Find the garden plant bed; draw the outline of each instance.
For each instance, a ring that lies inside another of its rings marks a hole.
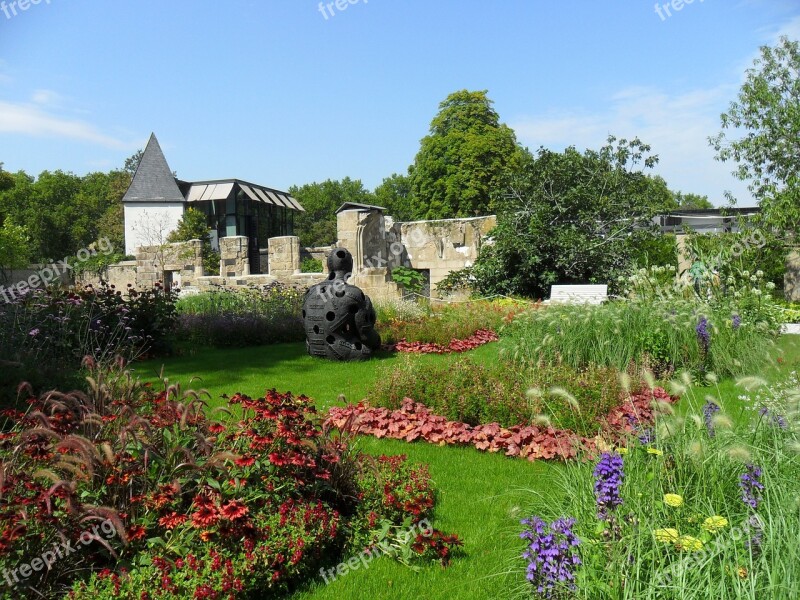
[[[384,345],[384,349],[388,351],[394,351],[406,353],[427,354],[441,354],[465,352],[471,350],[488,343],[498,341],[499,337],[494,331],[485,329],[480,329],[471,336],[465,339],[452,339],[446,347],[432,342],[408,342],[404,339],[394,344],[390,344]]]
[[[653,405],[657,403],[671,404],[678,400],[660,388],[635,393],[612,410],[598,427],[598,435],[593,438],[582,437],[571,431],[533,425],[519,425],[503,428],[497,423],[472,426],[432,414],[426,406],[407,398],[400,409],[394,411],[384,408],[374,408],[365,403],[341,407],[331,407],[325,423],[348,433],[372,435],[378,438],[386,437],[411,442],[419,440],[441,445],[472,445],[478,450],[503,453],[507,456],[526,458],[530,461],[541,459],[570,459],[596,455],[599,448],[625,443],[632,434],[643,431],[654,423]]]

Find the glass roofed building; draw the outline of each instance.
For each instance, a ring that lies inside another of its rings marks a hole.
[[[235,179],[188,182],[176,178],[169,167],[154,133],[148,142],[130,186],[123,198],[126,254],[135,254],[138,247],[163,244],[168,234],[175,229],[185,210],[190,207],[205,213],[211,232],[212,245],[216,248],[221,237],[242,236],[249,238],[250,257],[258,257],[260,248],[266,248],[268,238],[293,235],[295,213],[304,210],[298,201],[285,192],[257,184]]]

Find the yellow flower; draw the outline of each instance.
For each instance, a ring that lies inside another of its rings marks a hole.
[[[679,550],[690,551],[697,551],[701,550],[703,546],[703,542],[699,539],[686,535],[680,536],[675,545]]]
[[[619,455],[627,455],[628,453],[628,448],[626,447],[621,447],[616,450]]]
[[[664,502],[668,505],[672,507],[681,507],[683,504],[683,499],[680,495],[674,494],[669,493],[664,495]]]
[[[647,453],[658,456],[664,455],[662,451],[655,448],[649,447],[647,449]]]
[[[721,516],[716,515],[705,519],[702,525],[702,528],[710,533],[715,533],[722,529],[728,525],[728,520]]]
[[[748,577],[748,571],[745,567],[739,566],[737,569],[737,575],[738,575],[740,579],[744,579]]]
[[[660,542],[669,542],[673,543],[677,542],[680,536],[678,530],[671,528],[667,528],[665,529],[658,529],[653,532],[656,540]]]

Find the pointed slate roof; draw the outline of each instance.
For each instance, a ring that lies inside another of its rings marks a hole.
[[[133,178],[131,184],[123,198],[123,202],[185,202],[185,198],[179,188],[154,133],[152,133]]]

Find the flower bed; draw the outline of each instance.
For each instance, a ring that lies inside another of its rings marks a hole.
[[[183,395],[175,385],[158,392],[135,383],[121,367],[110,374],[88,362],[92,377],[87,393],[52,393],[31,400],[28,412],[4,411],[14,425],[0,437],[0,567],[10,574],[14,597],[57,597],[71,587],[73,599],[136,597],[146,588],[147,599],[272,597],[339,559],[432,516],[434,493],[426,468],[410,465],[403,457],[372,459],[353,450],[346,440],[323,429],[309,398],[271,391],[257,400],[236,393],[229,402],[241,405],[241,419],[218,421],[207,418],[202,401],[194,391]],[[407,540],[410,556],[442,560],[459,541],[432,530],[433,546],[418,537]],[[68,559],[55,551],[66,543],[73,547]]]
[[[408,342],[404,339],[394,344],[388,344],[383,347],[387,350],[407,353],[428,354],[440,354],[465,352],[471,350],[488,343],[497,341],[500,339],[494,331],[483,329],[479,329],[471,336],[465,339],[452,339],[447,346],[443,346],[436,343],[414,342]]]
[[[524,457],[529,460],[544,459],[570,459],[584,453],[594,454],[598,448],[611,443],[616,443],[627,434],[641,430],[653,422],[652,404],[656,402],[670,403],[676,400],[660,388],[655,388],[631,396],[607,415],[595,438],[581,437],[570,431],[532,425],[504,428],[496,423],[472,426],[432,414],[426,406],[407,398],[400,409],[374,408],[365,403],[343,407],[331,407],[326,424],[348,432],[384,437],[412,442],[419,439],[441,445],[471,445],[480,450],[503,453],[508,456]]]
[[[800,472],[796,416],[800,394],[794,390],[769,400],[775,419],[760,411],[737,425],[724,411],[722,399],[706,396],[705,406],[690,390],[686,399],[693,409],[685,419],[667,410],[659,411],[653,432],[638,441],[632,437],[625,447],[604,451],[594,465],[572,463],[557,471],[555,485],[563,492],[558,497],[543,495],[533,498],[532,517],[522,520],[525,545],[519,572],[530,584],[523,598],[589,598],[593,600],[683,598],[690,599],[725,598],[798,598],[800,582],[796,576],[800,552],[796,543],[800,517],[796,508],[797,483]],[[759,385],[751,379],[741,385]]]

